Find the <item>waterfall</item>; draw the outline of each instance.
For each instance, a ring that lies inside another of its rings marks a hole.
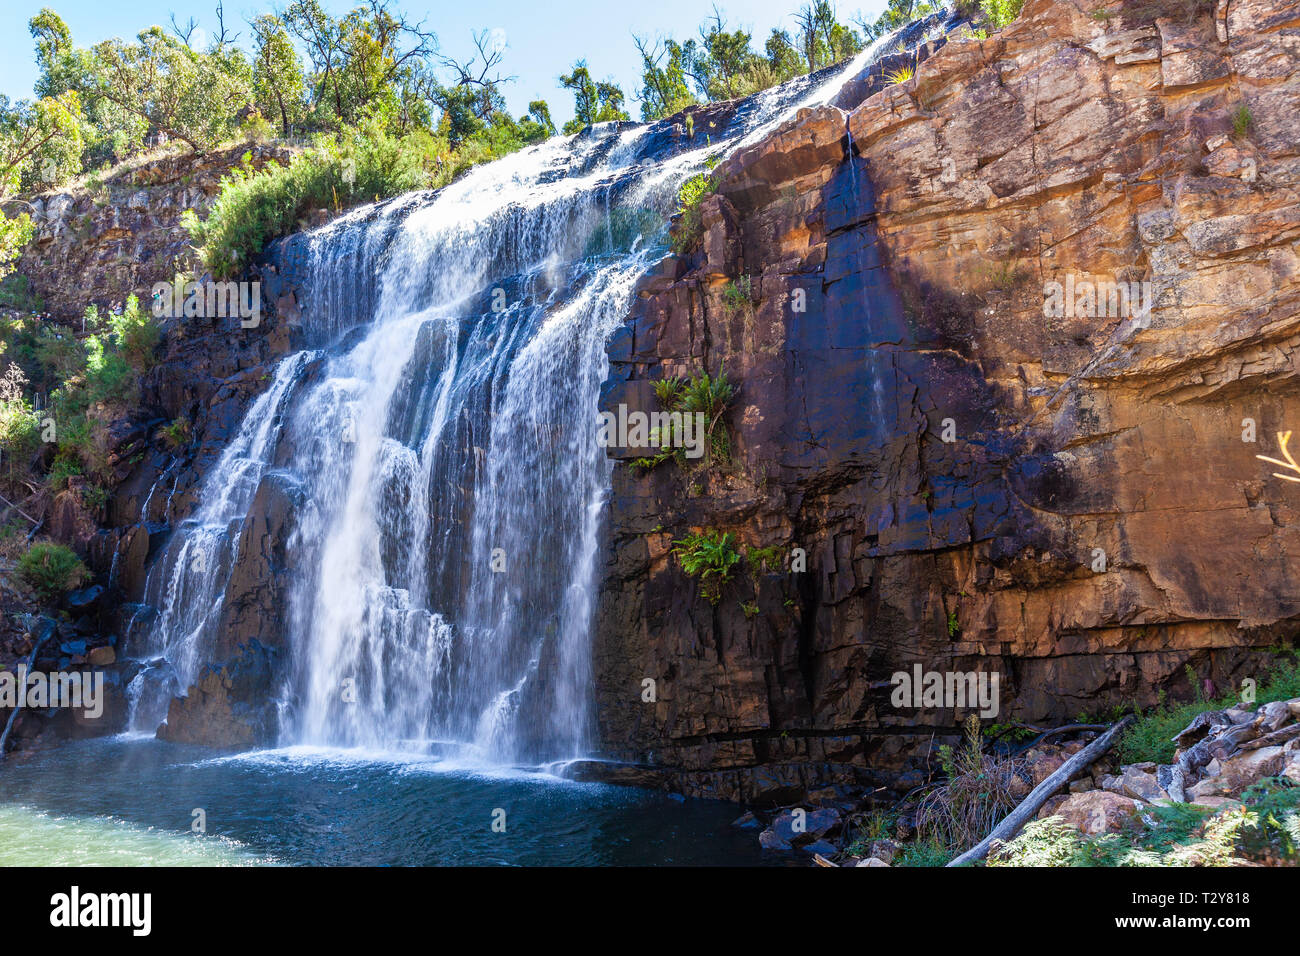
[[[559,137],[471,171],[444,189],[367,207],[293,241],[308,244],[302,311],[311,349],[282,359],[266,392],[252,404],[234,441],[204,479],[197,513],[179,526],[149,573],[147,601],[158,609],[140,656],[163,656],[173,689],[187,688],[211,651],[240,530],[263,480],[291,481],[299,502],[286,546],[290,573],[280,646],[287,651],[281,742],[387,749],[449,747],[486,762],[534,762],[582,754],[592,747],[589,634],[601,516],[613,466],[596,440],[598,393],[607,373],[604,344],[628,312],[635,282],[662,254],[679,184],[718,157],[765,134],[800,108],[826,102],[888,46],[882,40],[837,73],[803,78],[749,98],[690,141],[672,124],[604,124],[577,136]],[[163,704],[137,705],[134,725],[143,730],[164,717]]]

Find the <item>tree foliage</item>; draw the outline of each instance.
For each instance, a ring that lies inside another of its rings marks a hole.
[[[570,135],[596,123],[612,121],[629,121],[630,116],[623,107],[625,97],[621,88],[611,81],[594,81],[585,60],[578,60],[569,74],[560,76],[560,85],[572,91],[575,99],[575,118],[564,125],[563,132]]]
[[[942,3],[937,0],[888,0],[886,8],[875,20],[869,21],[864,18],[859,21],[868,40],[873,40],[886,35],[924,16],[941,9]]]

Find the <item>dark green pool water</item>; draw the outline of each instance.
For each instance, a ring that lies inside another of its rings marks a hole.
[[[569,782],[541,772],[474,769],[431,758],[297,748],[226,757],[149,738],[114,738],[78,742],[0,766],[0,865],[140,864],[439,865],[751,865],[790,862],[761,855],[755,833],[730,827],[740,808],[710,801],[682,800],[635,789]],[[204,811],[206,833],[191,832],[195,809]],[[505,832],[493,831],[504,811]]]

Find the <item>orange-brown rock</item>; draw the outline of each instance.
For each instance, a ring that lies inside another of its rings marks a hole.
[[[613,754],[680,770],[683,789],[712,796],[780,799],[818,781],[908,789],[938,740],[953,738],[967,707],[895,707],[890,676],[913,667],[1000,674],[1000,720],[1058,721],[1189,692],[1184,668],[1222,688],[1267,672],[1266,646],[1295,640],[1300,611],[1293,556],[1300,551],[1298,487],[1290,481],[1278,435],[1300,428],[1300,1],[1239,0],[1188,16],[1188,4],[1029,0],[1019,20],[986,40],[952,40],[919,65],[915,78],[854,103],[808,111],[773,136],[724,162],[701,251],[671,262],[645,284],[624,333],[612,344],[607,404],[648,402],[647,380],[722,369],[741,386],[731,417],[732,462],[686,474],[664,465],[647,475],[616,465],[596,655],[601,741]],[[734,533],[742,549],[776,548],[786,570],[799,547],[808,571],[741,574],[711,607],[659,539],[705,528]],[[753,292],[746,304],[726,290],[746,276]],[[1134,308],[1120,300],[1116,283],[1137,283]],[[639,696],[644,678],[658,682],[654,703]],[[1089,303],[1086,282],[1111,284]]]
[[[1040,812],[1040,817],[1049,816],[1059,817],[1068,825],[1087,835],[1093,835],[1116,832],[1137,824],[1134,817],[1141,805],[1138,801],[1107,791],[1095,790],[1070,794],[1047,813]]]

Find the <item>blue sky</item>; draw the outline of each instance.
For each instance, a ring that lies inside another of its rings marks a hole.
[[[573,117],[572,96],[558,88],[558,78],[578,57],[585,57],[596,78],[615,77],[630,98],[639,81],[639,64],[631,35],[672,35],[681,41],[694,34],[700,22],[711,13],[711,0],[657,0],[629,3],[610,0],[477,0],[437,5],[413,0],[399,4],[413,20],[427,17],[427,25],[437,33],[444,52],[463,60],[473,51],[471,35],[481,29],[503,29],[508,47],[502,71],[519,77],[504,89],[511,113],[523,113],[530,99],[546,98],[558,123]],[[151,24],[169,25],[172,11],[181,23],[193,17],[203,29],[215,28],[215,1],[138,0],[130,5],[98,0],[5,0],[0,16],[0,92],[14,99],[30,97],[36,74],[32,41],[26,23],[43,6],[51,6],[68,24],[77,46],[88,46],[113,36],[130,38]],[[793,30],[792,14],[804,0],[748,0],[719,4],[731,29],[742,26],[754,33],[756,49],[774,25]],[[244,19],[270,9],[276,0],[226,0],[227,28],[241,31],[240,43],[250,37]],[[885,0],[838,0],[837,9],[842,21],[861,11],[873,17],[884,8]],[[325,7],[336,16],[359,4],[352,0],[324,0]],[[629,101],[629,110],[636,118],[639,109]]]

